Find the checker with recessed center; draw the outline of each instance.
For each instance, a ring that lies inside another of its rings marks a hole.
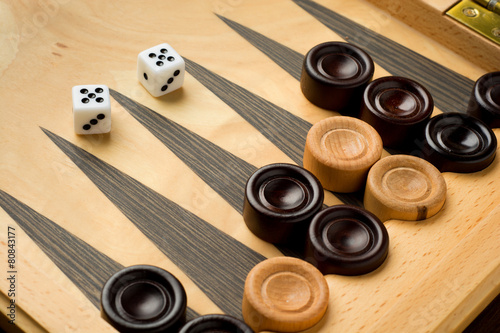
[[[10,267],[4,267],[5,283],[0,283],[0,327],[6,331],[37,332],[97,332],[175,330],[194,333],[205,328],[221,331],[389,332],[406,331],[489,331],[483,326],[475,330],[476,318],[500,291],[499,166],[496,143],[498,136],[498,69],[483,67],[485,59],[466,59],[364,0],[190,1],[113,2],[81,1],[0,2],[2,28],[0,72],[0,235],[0,257]],[[397,3],[405,9],[423,2]]]

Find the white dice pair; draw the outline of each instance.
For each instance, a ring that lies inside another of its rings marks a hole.
[[[182,86],[184,79],[185,67],[185,63],[181,56],[168,44],[164,43],[139,53],[137,63],[137,72],[138,78],[142,85],[149,91],[152,96],[157,97],[161,96],[176,90]],[[97,134],[110,132],[111,128],[111,113],[109,91],[108,87],[104,85],[79,85],[72,88],[74,123],[75,133],[80,134]]]

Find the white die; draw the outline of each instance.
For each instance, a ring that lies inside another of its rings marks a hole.
[[[111,128],[111,111],[109,91],[108,87],[105,85],[80,85],[72,87],[74,126],[75,133],[80,134],[97,134],[110,132]]]
[[[137,71],[138,79],[141,83],[149,92],[152,96],[157,97],[164,95],[181,87],[184,81],[185,65],[184,59],[167,43],[163,43],[141,52],[138,56],[137,67]]]

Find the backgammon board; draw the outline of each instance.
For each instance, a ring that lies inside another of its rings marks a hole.
[[[113,328],[100,317],[99,300],[103,283],[114,273],[127,266],[145,264],[161,267],[175,275],[187,291],[189,320],[204,314],[223,313],[240,318],[243,287],[247,272],[266,258],[295,255],[291,250],[262,241],[248,230],[242,216],[244,185],[249,176],[260,167],[273,163],[301,164],[307,132],[314,122],[339,114],[313,106],[301,93],[299,82],[304,55],[315,45],[328,41],[347,41],[365,50],[375,60],[375,78],[391,75],[410,77],[428,88],[435,101],[434,113],[465,111],[474,81],[487,71],[464,59],[367,2],[359,0],[276,0],[144,1],[24,0],[0,2],[1,29],[0,66],[0,235],[2,328],[7,331],[46,332],[114,332]],[[448,189],[444,208],[432,218],[416,222],[393,220],[384,222],[390,237],[389,256],[377,270],[360,276],[326,275],[330,293],[327,312],[321,321],[306,332],[446,332],[463,330],[500,292],[500,166],[497,158],[489,167],[477,173],[443,173]],[[137,54],[162,42],[170,43],[187,62],[183,88],[158,98],[152,97],[137,80]],[[73,126],[71,87],[84,84],[105,84],[111,89],[112,129],[109,134],[76,135]],[[325,206],[346,203],[362,207],[362,195],[325,192]]]

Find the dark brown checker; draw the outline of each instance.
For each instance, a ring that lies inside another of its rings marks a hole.
[[[157,265],[173,273],[186,287],[190,317],[221,312],[241,318],[242,282],[250,268],[265,258],[294,254],[258,239],[246,228],[242,215],[244,178],[258,168],[271,163],[301,164],[305,134],[312,124],[338,113],[314,107],[301,93],[298,80],[302,58],[313,46],[326,41],[346,41],[364,48],[376,60],[375,78],[390,75],[408,75],[430,89],[436,99],[435,113],[461,110],[467,103],[469,85],[486,72],[362,0],[343,1],[265,0],[153,1],[148,3],[59,0],[21,1],[0,4],[4,38],[0,40],[0,205],[0,259],[7,262],[9,230],[16,239],[16,307],[15,328],[28,332],[91,331],[113,332],[96,308],[99,286],[107,276],[119,268],[139,264]],[[462,331],[500,291],[499,231],[500,201],[498,160],[494,162],[480,173],[464,174],[444,173],[449,190],[444,209],[429,220],[414,222],[392,220],[385,222],[390,238],[389,256],[383,265],[371,273],[357,277],[326,275],[330,291],[329,307],[323,320],[307,332],[431,330]],[[136,60],[138,52],[166,41],[188,60],[184,88],[160,98],[152,98],[136,79]],[[112,132],[106,135],[78,136],[73,133],[70,87],[83,84],[106,84],[112,91]],[[326,192],[325,199],[327,206],[347,202],[360,205],[360,195],[346,196]],[[9,287],[6,283],[0,285],[2,314],[8,313]],[[9,332],[14,328],[2,318],[0,327]]]

